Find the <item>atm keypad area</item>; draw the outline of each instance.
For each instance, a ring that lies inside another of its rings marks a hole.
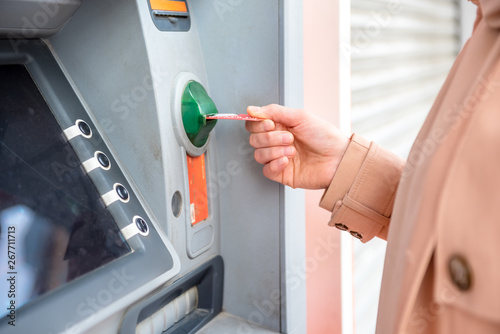
[[[281,287],[279,241],[267,242],[255,255],[254,268],[267,268],[269,274],[243,269],[237,258],[230,261],[230,285],[226,280],[224,246],[231,245],[243,255],[246,244],[254,247],[255,243],[244,235],[237,238],[221,232],[222,221],[250,226],[259,220],[223,213],[221,199],[242,194],[221,194],[225,189],[211,179],[242,174],[239,170],[254,162],[248,146],[238,146],[238,160],[219,158],[225,154],[214,137],[217,121],[205,118],[218,112],[209,87],[206,48],[200,41],[200,29],[193,13],[194,1],[136,0],[121,1],[95,0],[62,2],[58,0],[19,2],[0,0],[0,267],[0,333],[220,333],[251,329],[253,333],[281,333],[281,304],[257,326],[244,319],[260,302]],[[221,14],[220,8],[205,4],[197,4],[201,18],[202,8]],[[279,211],[268,216],[279,235]],[[238,126],[238,140],[248,141],[241,122]],[[259,194],[266,205],[273,205],[264,194]],[[264,185],[279,195],[279,187]],[[236,255],[229,247],[225,258]],[[216,327],[214,319],[221,319],[222,327]],[[262,291],[253,291],[251,285],[262,287]],[[231,186],[240,182],[233,177]],[[252,166],[261,175],[260,166]]]

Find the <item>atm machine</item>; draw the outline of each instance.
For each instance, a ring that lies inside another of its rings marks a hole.
[[[302,106],[302,20],[301,0],[0,0],[0,302],[0,333],[218,333],[305,333],[305,239],[303,194],[265,179],[253,156],[243,121],[208,119],[216,113],[246,113],[246,106],[279,103],[294,107]]]

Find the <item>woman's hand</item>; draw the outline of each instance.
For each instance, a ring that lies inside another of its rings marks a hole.
[[[303,110],[287,108],[279,105],[270,105],[262,107],[248,107],[247,111],[250,116],[264,119],[263,121],[257,122],[246,121],[246,129],[251,133],[249,143],[256,149],[254,154],[256,161],[264,165],[263,173],[268,178],[294,188],[317,189],[324,189],[329,186],[345,151],[349,143],[349,139],[337,127],[318,117]]]

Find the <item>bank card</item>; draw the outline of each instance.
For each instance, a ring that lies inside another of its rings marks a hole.
[[[253,121],[262,121],[263,119],[256,118],[251,116],[247,114],[237,114],[221,113],[217,113],[219,114],[215,114],[206,116],[207,120],[211,119],[224,120],[234,120]]]

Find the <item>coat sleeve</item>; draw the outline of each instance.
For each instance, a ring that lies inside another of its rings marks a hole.
[[[331,219],[329,225],[345,231],[349,231],[351,235],[359,239],[364,243],[376,236],[386,239],[396,192],[405,162],[401,158],[377,145],[353,133],[349,145],[334,176],[330,185],[324,194],[320,202],[321,207],[332,212]]]

